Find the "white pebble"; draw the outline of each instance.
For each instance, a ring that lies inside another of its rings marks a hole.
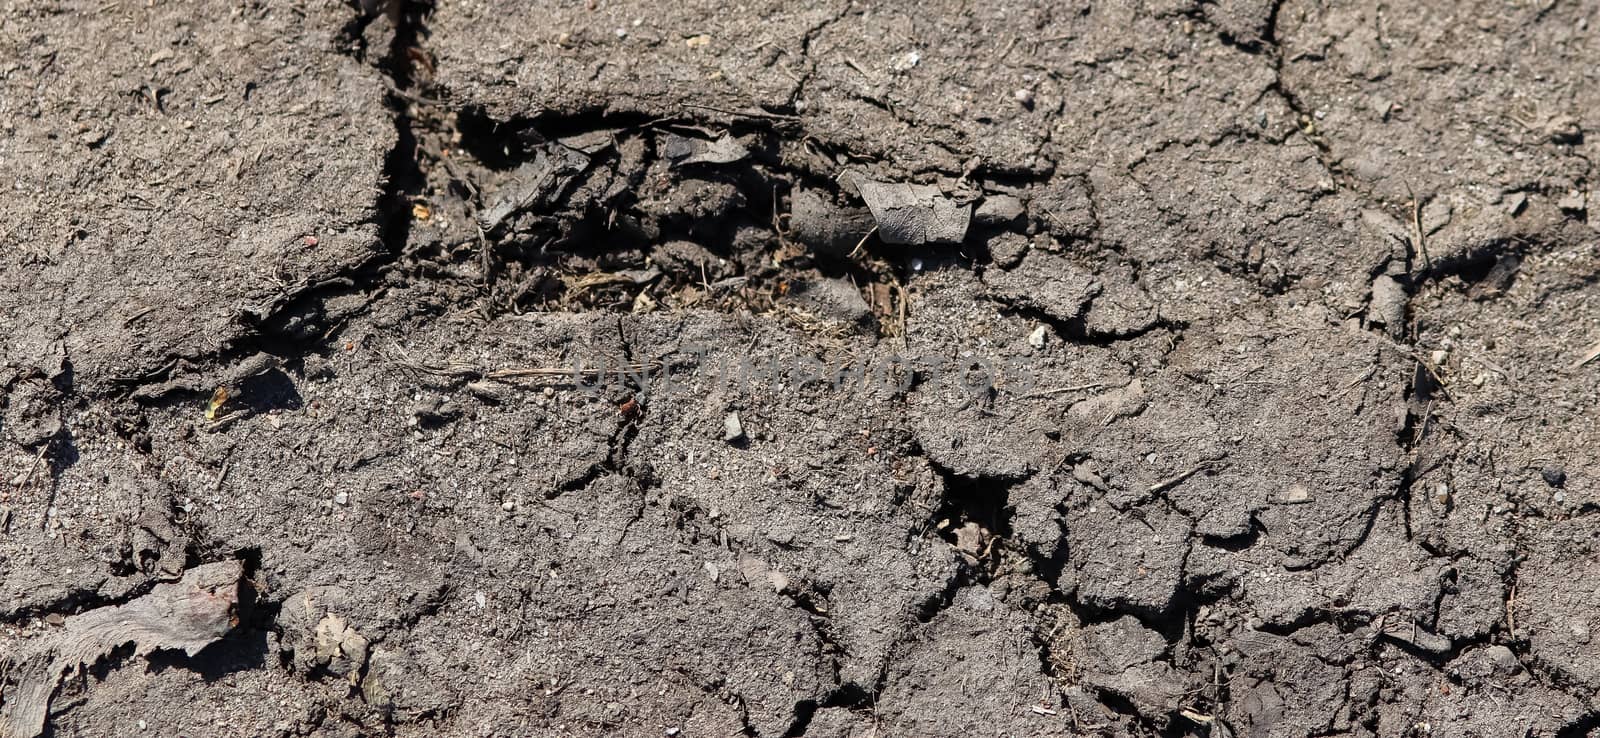
[[[1046,343],[1047,329],[1045,325],[1039,325],[1029,334],[1028,341],[1029,345],[1036,349],[1043,349]]]

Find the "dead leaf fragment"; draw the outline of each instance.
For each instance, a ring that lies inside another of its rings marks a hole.
[[[854,176],[853,184],[872,213],[877,225],[879,238],[885,243],[902,245],[953,244],[964,240],[971,217],[971,204],[959,204],[934,186],[903,183],[876,182]]]
[[[217,419],[219,410],[225,405],[229,397],[229,394],[226,387],[217,387],[214,391],[208,403],[205,415],[206,420],[213,421]]]
[[[493,204],[479,216],[479,224],[486,233],[492,231],[512,215],[529,210],[538,211],[548,206],[562,195],[577,176],[590,168],[590,157],[581,151],[556,142],[549,142],[535,151],[534,158],[518,167],[512,174],[511,183],[502,188],[492,200]]]
[[[26,643],[19,653],[0,659],[0,671],[16,679],[16,687],[0,696],[0,738],[34,738],[43,732],[51,700],[60,682],[69,675],[94,666],[109,653],[129,643],[135,644],[135,657],[161,650],[180,650],[191,656],[222,637],[237,624],[236,612],[242,567],[239,561],[227,561],[190,568],[178,582],[158,584],[150,593],[123,605],[106,606],[66,618],[61,630]]]
[[[726,164],[743,160],[749,156],[749,149],[735,137],[725,133],[714,139],[685,136],[663,132],[658,140],[661,154],[676,166],[692,164]]]

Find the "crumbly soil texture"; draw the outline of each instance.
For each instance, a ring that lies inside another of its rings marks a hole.
[[[9,214],[0,227],[0,735],[9,736],[1122,736],[1582,736],[1600,733],[1600,250],[1588,203],[1600,144],[1599,5],[1591,0],[1324,0],[644,2],[60,0],[0,3],[0,159]]]

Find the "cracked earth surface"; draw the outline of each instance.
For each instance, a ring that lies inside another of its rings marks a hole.
[[[111,650],[53,689],[50,735],[493,736],[1583,736],[1600,730],[1600,543],[1596,413],[1600,400],[1600,255],[1587,204],[1599,106],[1593,2],[1208,0],[1098,3],[684,2],[493,3],[467,0],[371,7],[314,0],[27,1],[0,4],[0,154],[13,207],[0,238],[0,735],[14,735],[22,675],[11,657],[53,640],[87,610],[131,603],[207,563],[240,560],[245,570],[232,631],[200,652]],[[962,242],[895,246],[874,235],[857,181],[924,183],[974,209]]]

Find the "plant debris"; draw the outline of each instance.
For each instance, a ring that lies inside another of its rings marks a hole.
[[[972,214],[971,203],[962,204],[944,195],[936,186],[903,183],[880,182],[850,176],[853,184],[875,219],[879,237],[884,243],[900,245],[953,244],[961,243],[965,238]]]
[[[560,143],[550,142],[537,149],[532,160],[518,167],[513,174],[512,183],[503,188],[491,205],[479,216],[479,225],[486,231],[492,231],[513,214],[546,207],[560,197],[575,178],[589,167],[590,157],[583,152]]]
[[[662,132],[658,140],[658,149],[661,154],[675,165],[706,164],[726,164],[740,161],[748,157],[750,153],[747,147],[731,134],[724,133],[715,139],[707,139],[680,135],[668,132]]]
[[[61,630],[26,643],[22,652],[5,658],[3,672],[17,676],[17,685],[5,698],[0,710],[0,734],[7,738],[33,738],[43,732],[49,705],[59,683],[69,675],[90,668],[113,651],[129,643],[135,644],[135,658],[160,650],[180,650],[192,657],[236,626],[242,566],[239,561],[227,561],[190,568],[178,582],[159,584],[148,594],[124,605],[106,606],[64,619]]]

